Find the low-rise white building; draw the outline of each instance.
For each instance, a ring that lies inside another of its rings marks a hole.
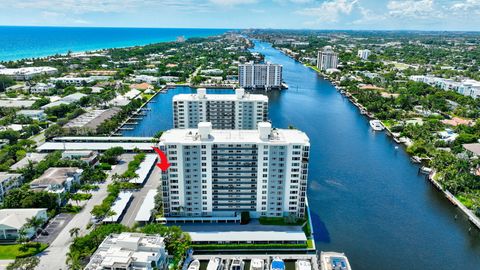
[[[29,228],[26,224],[28,223],[28,219],[35,217],[44,221],[45,222],[48,220],[46,208],[27,208],[23,209],[0,209],[0,240],[9,240],[13,241],[17,239],[19,235],[19,231],[23,229],[26,233],[26,237],[30,238],[34,236],[35,232],[34,228]]]
[[[94,82],[94,79],[90,77],[70,77],[66,76],[68,77],[53,78],[52,77],[51,82],[56,83],[62,83],[66,85],[83,86],[84,86],[90,83]]]
[[[48,169],[38,178],[34,180],[30,183],[30,188],[34,190],[41,190],[57,194],[58,196],[58,203],[61,205],[64,199],[63,196],[66,192],[71,191],[73,184],[80,182],[80,177],[83,171],[83,170],[76,167],[53,167]]]
[[[36,76],[43,75],[51,75],[57,73],[58,71],[56,68],[44,66],[45,67],[33,67],[11,68],[4,68],[0,69],[0,75],[4,75],[13,79],[16,80],[22,81],[29,80]]]
[[[43,110],[21,110],[16,113],[17,115],[21,115],[32,118],[32,119],[36,120],[43,121],[46,119],[46,115]]]
[[[165,248],[164,238],[158,235],[149,235],[138,233],[130,233],[126,232],[119,234],[112,234],[107,236],[90,258],[90,261],[85,268],[87,270],[101,270],[124,269],[147,270],[159,269],[162,270],[167,269],[167,258],[168,254]]]
[[[427,84],[441,88],[443,90],[448,90],[455,91],[465,96],[469,96],[473,98],[477,98],[480,97],[480,82],[475,80],[469,79],[465,79],[460,81],[456,81],[451,79],[446,79],[429,75],[413,75],[408,78],[413,81],[426,83]]]
[[[12,189],[12,188],[19,187],[23,181],[23,177],[22,174],[12,173],[0,172],[0,203],[4,198],[7,192]]]
[[[55,86],[53,83],[38,83],[35,85],[30,87],[29,91],[33,94],[41,94],[46,93],[50,90],[56,87]]]

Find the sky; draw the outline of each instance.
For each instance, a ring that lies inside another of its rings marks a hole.
[[[0,0],[0,25],[57,26],[110,27],[206,28],[223,28],[232,29],[255,28],[301,29],[393,30],[480,30],[480,0],[176,0],[6,0]]]

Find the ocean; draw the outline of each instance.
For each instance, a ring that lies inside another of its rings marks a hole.
[[[75,52],[111,48],[127,47],[131,46],[144,45],[160,42],[173,41],[179,36],[183,36],[186,38],[211,36],[225,33],[229,29],[206,29],[166,28],[106,28],[84,27],[34,27],[12,26],[0,26],[0,61],[6,61],[47,56],[57,54],[67,53],[69,51]]]

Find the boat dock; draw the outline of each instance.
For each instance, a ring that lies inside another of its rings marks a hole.
[[[208,262],[212,257],[219,258],[221,259],[223,263],[226,267],[223,269],[229,269],[228,267],[231,261],[235,258],[241,259],[241,260],[249,262],[253,259],[260,259],[264,261],[265,265],[264,269],[269,269],[272,259],[278,257],[284,261],[289,262],[300,260],[310,261],[311,265],[311,270],[321,270],[319,265],[317,256],[316,254],[310,255],[285,254],[272,255],[252,254],[230,255],[221,254],[213,255],[215,254],[205,255],[195,255],[194,253],[189,261],[192,261],[196,259],[200,261],[204,261]],[[244,270],[249,270],[246,266]]]

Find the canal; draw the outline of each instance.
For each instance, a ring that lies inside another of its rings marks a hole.
[[[469,224],[458,210],[454,207],[418,173],[418,167],[412,164],[402,147],[395,148],[396,144],[384,133],[375,133],[369,127],[368,122],[349,101],[340,95],[330,83],[319,76],[312,70],[284,55],[266,43],[257,42],[254,50],[265,55],[267,61],[284,65],[284,79],[289,86],[288,90],[269,93],[269,115],[275,127],[285,128],[291,125],[307,133],[311,141],[311,152],[308,195],[318,250],[346,252],[354,270],[459,269],[480,269],[480,234],[474,229],[469,233]],[[148,106],[151,110],[133,131],[125,131],[124,136],[150,136],[161,130],[172,128],[172,111],[171,100],[174,94],[195,92],[191,88],[182,87],[156,96]],[[228,92],[232,90],[208,90],[209,93]]]

